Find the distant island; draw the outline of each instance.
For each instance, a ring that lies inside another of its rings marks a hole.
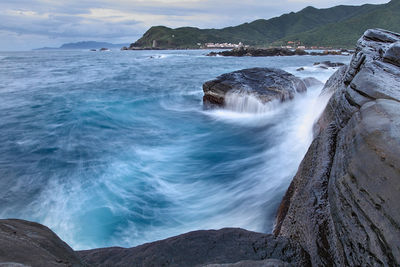
[[[124,46],[129,45],[127,44],[115,44],[106,42],[86,41],[80,41],[82,42],[66,43],[57,48],[55,47],[46,47],[34,49],[35,50],[63,50],[82,49],[91,49],[112,48],[117,48],[119,49]]]
[[[307,7],[299,12],[286,14],[268,20],[262,19],[232,27],[220,29],[201,29],[193,27],[183,27],[174,29],[163,26],[153,26],[138,40],[130,45],[123,48],[125,50],[148,49],[196,49],[219,48],[234,48],[240,44],[259,47],[275,47],[313,49],[346,48],[352,48],[359,37],[367,28],[383,28],[393,31],[400,32],[400,0],[393,0],[386,4],[375,5],[369,4],[358,6],[348,6],[342,5],[324,9],[319,9],[312,7]]]

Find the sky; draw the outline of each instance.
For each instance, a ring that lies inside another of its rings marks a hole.
[[[282,0],[146,0],[0,0],[0,51],[20,50],[28,50],[41,47],[58,47],[64,43],[90,40],[117,43],[132,43],[142,36],[145,31],[152,26],[161,25],[172,27],[192,26],[202,28],[222,28],[228,26],[232,26],[262,18],[266,19],[281,15],[292,11],[296,12],[308,6],[324,8],[342,4],[348,5],[377,4],[386,3],[390,0]]]

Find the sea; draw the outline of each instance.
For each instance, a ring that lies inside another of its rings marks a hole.
[[[327,61],[349,63],[350,56],[232,57],[207,57],[208,50],[175,50],[171,51],[112,51],[108,52],[62,51],[0,52],[0,218],[18,218],[42,223],[50,228],[74,249],[87,249],[112,246],[130,247],[199,229],[218,229],[226,227],[238,227],[254,231],[268,233],[272,231],[277,208],[313,138],[312,126],[327,104],[327,98],[319,96],[323,85],[309,88],[307,93],[297,95],[291,102],[263,104],[248,96],[230,95],[225,108],[205,109],[202,102],[202,84],[224,73],[252,67],[269,67],[280,68],[300,77],[314,77],[324,83],[334,72],[335,68],[323,69],[313,63]],[[302,66],[305,71],[297,71]]]

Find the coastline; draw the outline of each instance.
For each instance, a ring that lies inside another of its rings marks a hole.
[[[106,248],[74,253],[67,245],[63,246],[61,252],[54,252],[61,242],[50,230],[34,224],[28,229],[23,225],[30,224],[25,222],[1,220],[0,236],[16,251],[22,248],[18,240],[29,240],[28,244],[41,248],[44,254],[49,253],[54,258],[45,258],[48,262],[42,262],[42,266],[78,266],[88,264],[96,266],[107,266],[108,264],[141,266],[156,263],[172,266],[193,266],[198,265],[232,263],[248,260],[259,261],[267,259],[279,260],[279,264],[310,265],[360,265],[377,264],[398,265],[399,245],[390,235],[398,236],[398,214],[396,216],[398,195],[398,144],[399,136],[390,132],[397,129],[400,121],[398,115],[399,105],[398,80],[399,66],[398,49],[395,43],[400,40],[400,35],[380,30],[370,30],[365,33],[358,43],[356,52],[349,67],[343,68],[334,74],[326,84],[323,91],[332,96],[323,114],[315,127],[315,138],[285,196],[280,208],[274,235],[258,234],[239,229],[225,229],[218,231],[207,231],[193,232],[168,239],[128,249],[120,248]],[[384,173],[380,187],[374,188],[374,182],[378,175],[373,169],[368,169],[367,176],[358,169],[363,162],[356,161],[359,157],[377,164],[373,167]],[[36,228],[44,229],[45,235],[37,241],[32,233],[38,233]],[[18,261],[18,253],[16,257],[8,260],[29,265],[29,259]],[[363,145],[371,141],[378,146],[374,149]],[[54,238],[54,244],[42,240]],[[377,132],[385,133],[376,137]],[[381,190],[380,194],[375,194],[377,190]],[[361,192],[358,196],[353,192]],[[354,221],[358,222],[354,228]]]

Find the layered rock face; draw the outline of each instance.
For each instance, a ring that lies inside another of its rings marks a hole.
[[[221,75],[214,80],[204,83],[203,86],[204,95],[203,100],[205,105],[211,105],[224,106],[226,93],[250,94],[258,98],[263,103],[275,100],[285,101],[294,97],[296,93],[301,93],[307,90],[307,84],[311,85],[317,82],[317,81],[311,79],[303,80],[289,73],[279,69],[267,68],[254,68],[250,69],[246,69]]]
[[[280,206],[274,233],[300,242],[310,254],[314,266],[400,266],[400,102],[400,60],[399,47],[400,35],[382,30],[367,30],[358,43],[356,51],[349,67],[339,69],[326,84],[323,93],[334,93],[315,128],[315,138],[306,155]]]

